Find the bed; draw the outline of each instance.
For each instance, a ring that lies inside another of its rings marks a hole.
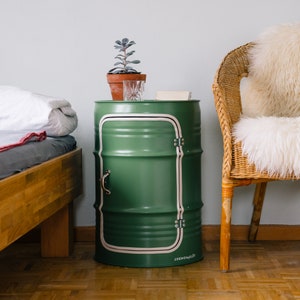
[[[41,255],[44,257],[62,257],[69,256],[72,250],[73,240],[73,229],[72,210],[73,202],[82,192],[82,150],[78,148],[75,140],[70,135],[60,134],[57,138],[45,136],[42,140],[28,140],[21,145],[17,143],[12,143],[13,146],[9,149],[1,151],[0,146],[0,168],[2,172],[0,175],[0,251],[33,229],[39,227],[41,232]],[[32,145],[45,146],[50,140],[59,143],[51,146],[57,150],[65,138],[73,141],[72,146],[68,147],[63,144],[62,148],[53,154],[42,148],[41,152],[46,155],[42,158],[29,149]],[[4,167],[5,163],[13,161],[11,157],[7,158],[7,154],[15,152],[14,157],[26,165],[19,166],[14,164],[14,169],[10,169],[11,165]],[[26,148],[38,160],[27,165],[26,156],[22,150]],[[3,137],[7,130],[6,125],[1,124],[1,113],[0,116],[0,137]],[[0,98],[1,112],[3,117],[3,107],[1,101],[1,87],[0,90]],[[77,119],[72,129],[68,128],[68,133],[76,128],[77,124]],[[46,128],[38,127],[43,130]],[[49,121],[46,125],[49,127]]]

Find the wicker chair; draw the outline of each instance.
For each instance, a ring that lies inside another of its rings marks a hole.
[[[216,109],[218,116],[223,137],[223,146],[224,150],[222,172],[222,207],[221,222],[220,245],[220,269],[223,271],[228,271],[230,266],[230,233],[231,221],[232,201],[235,187],[244,186],[251,184],[256,184],[256,187],[253,200],[253,213],[248,237],[249,241],[255,241],[259,225],[266,188],[267,182],[277,180],[284,180],[299,179],[292,174],[288,177],[282,177],[277,174],[271,176],[265,172],[260,172],[256,170],[255,165],[249,164],[246,157],[242,155],[241,144],[234,141],[232,134],[232,126],[239,120],[242,110],[240,92],[240,80],[248,75],[248,64],[247,51],[255,44],[250,43],[241,46],[227,54],[223,60],[216,74],[213,85],[213,90]]]

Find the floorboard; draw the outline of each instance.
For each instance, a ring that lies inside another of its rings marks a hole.
[[[238,242],[232,242],[231,272],[225,273],[219,272],[219,246],[217,241],[205,242],[203,246],[205,258],[201,261],[193,264],[183,266],[160,268],[128,268],[104,265],[93,260],[94,250],[94,243],[76,243],[73,255],[68,258],[40,258],[40,245],[36,243],[16,243],[0,252],[0,299],[31,299],[70,299],[91,300],[96,299],[123,300],[162,300],[231,299],[300,299],[300,241],[260,241],[256,243]]]

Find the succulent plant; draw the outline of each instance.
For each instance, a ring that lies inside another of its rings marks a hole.
[[[124,39],[115,41],[114,49],[118,49],[120,53],[114,58],[118,60],[117,61],[114,65],[115,67],[109,70],[108,73],[111,74],[138,74],[140,73],[129,65],[133,64],[139,64],[141,60],[128,60],[128,58],[134,54],[136,50],[128,51],[128,48],[135,44],[135,42],[131,41],[127,38],[122,38]]]

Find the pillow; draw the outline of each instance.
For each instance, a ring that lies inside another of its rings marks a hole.
[[[243,110],[243,114],[250,117],[265,116],[292,117],[300,116],[300,23],[293,24],[283,24],[272,27],[263,32],[255,42],[254,47],[249,50],[249,76],[241,83],[241,98]]]

